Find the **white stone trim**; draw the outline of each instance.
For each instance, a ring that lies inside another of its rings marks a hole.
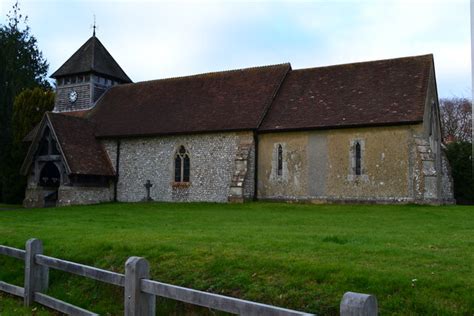
[[[355,138],[350,140],[349,149],[349,163],[347,180],[355,182],[358,181],[368,182],[369,180],[367,173],[366,175],[365,160],[365,139],[361,138]],[[357,143],[359,143],[361,150],[361,154],[360,167],[361,175],[356,175],[355,171],[356,167],[356,155],[355,148]]]
[[[190,185],[191,181],[191,176],[192,172],[191,168],[192,164],[191,159],[192,158],[189,150],[189,146],[188,146],[184,144],[179,144],[175,149],[174,154],[172,158],[172,183],[175,184],[177,183]],[[180,177],[181,181],[177,182],[176,181],[175,175],[176,165],[176,160],[177,156],[180,156],[181,160],[181,172]],[[187,156],[189,160],[189,177],[188,181],[183,181],[184,175],[184,157]],[[183,147],[185,151],[184,155],[179,152],[181,148],[182,147]]]
[[[281,142],[277,142],[273,144],[272,156],[271,167],[272,165],[270,179],[271,180],[279,182],[287,182],[288,180],[288,169],[287,156],[288,152],[287,143]],[[281,144],[282,150],[282,170],[281,175],[278,175],[278,149]]]

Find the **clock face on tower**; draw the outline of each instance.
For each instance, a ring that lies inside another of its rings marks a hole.
[[[76,91],[74,90],[72,90],[69,94],[69,99],[70,103],[74,103],[77,99],[77,95],[78,96]]]

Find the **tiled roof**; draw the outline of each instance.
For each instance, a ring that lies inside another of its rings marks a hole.
[[[429,78],[433,62],[433,55],[419,56],[306,69],[294,70],[289,73],[282,85],[260,128],[260,131],[270,131],[304,129],[333,128],[366,125],[384,125],[421,122],[423,118],[424,106],[426,101]]]
[[[71,116],[83,118],[87,116],[90,111],[90,109],[85,109],[87,110],[79,110],[73,111],[61,112],[61,114]]]
[[[71,174],[95,175],[114,176],[114,171],[110,161],[101,144],[94,136],[94,127],[92,123],[85,119],[69,115],[48,112],[47,114],[52,125],[70,170]]]
[[[31,142],[33,141],[36,134],[40,125],[41,125],[41,122],[40,122],[23,138],[23,142]],[[80,110],[78,111],[62,112],[61,114],[73,116],[78,117],[86,117],[90,110]]]
[[[108,77],[113,78],[125,83],[131,83],[130,79],[99,40],[97,37],[93,36],[76,51],[58,70],[50,76],[54,78],[76,74],[88,73],[91,72],[107,76]]]
[[[97,125],[96,135],[100,137],[158,135],[184,133],[243,130],[256,130],[270,105],[284,78],[290,69],[290,64],[276,65],[212,73],[114,86],[99,100],[89,116]]]

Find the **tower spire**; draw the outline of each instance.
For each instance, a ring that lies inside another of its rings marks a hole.
[[[98,28],[96,25],[96,17],[94,13],[93,18],[93,26],[92,24],[93,32],[93,37],[97,36],[96,35],[96,28]]]

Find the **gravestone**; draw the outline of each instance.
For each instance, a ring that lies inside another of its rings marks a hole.
[[[142,200],[144,201],[149,202],[151,201],[155,201],[151,198],[150,194],[150,190],[153,185],[152,183],[151,185],[150,179],[149,181],[148,179],[144,185],[146,189],[146,197]]]

